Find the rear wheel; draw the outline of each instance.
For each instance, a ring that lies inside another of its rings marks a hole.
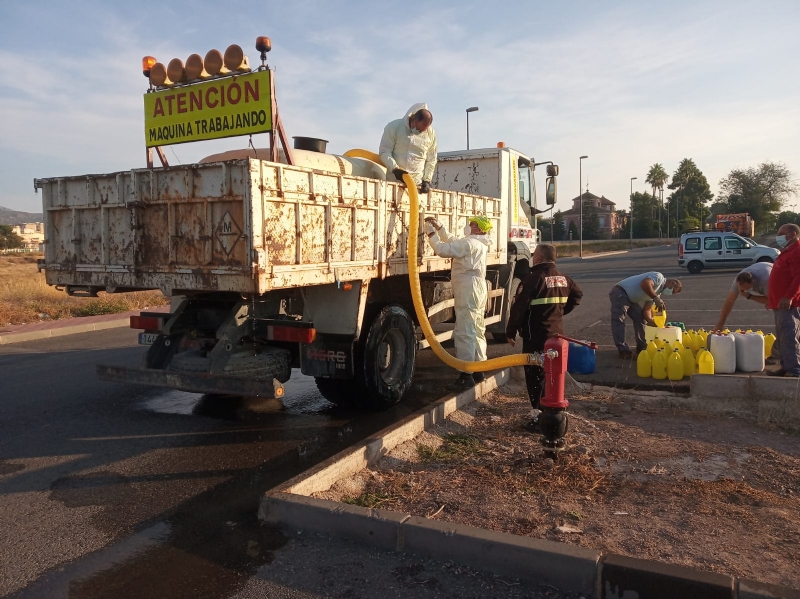
[[[356,354],[356,388],[353,394],[353,401],[361,407],[377,410],[386,409],[398,403],[411,386],[414,372],[416,352],[416,342],[414,324],[406,310],[396,304],[383,307],[370,324],[366,337],[358,346]]]
[[[690,261],[687,267],[688,272],[692,274],[698,274],[703,270],[703,266],[702,262],[694,260],[696,261]]]

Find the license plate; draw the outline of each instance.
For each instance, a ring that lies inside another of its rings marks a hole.
[[[149,333],[143,332],[145,333],[139,333],[138,339],[138,343],[144,345],[152,345],[156,340],[159,336],[159,333]]]

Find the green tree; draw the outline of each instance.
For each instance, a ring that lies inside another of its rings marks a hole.
[[[777,212],[790,197],[798,192],[798,186],[794,179],[791,171],[782,163],[764,162],[757,166],[744,169],[734,169],[719,182],[721,198],[726,204],[730,213],[749,213],[760,229],[760,223],[764,226],[771,226],[775,223],[769,223],[768,213]]]
[[[572,240],[578,240],[579,238],[579,231],[577,226],[576,225],[575,221],[571,221],[569,225],[569,229],[568,230],[569,234],[569,238]]]
[[[778,228],[784,224],[790,223],[800,225],[800,214],[796,213],[792,211],[784,211],[777,215],[775,226]]]
[[[13,232],[12,226],[0,224],[0,249],[9,249],[22,248],[24,244],[23,240],[20,236]]]
[[[645,192],[635,192],[632,197],[633,225],[633,238],[654,238],[658,236],[659,230],[659,221],[654,218],[659,209],[658,202],[656,197]]]
[[[691,158],[685,158],[681,162],[673,175],[668,188],[675,191],[669,196],[667,205],[669,218],[672,226],[683,221],[688,217],[697,219],[702,223],[711,212],[705,205],[713,199],[713,195],[710,190],[710,186],[705,176]],[[677,230],[676,234],[682,232]]]
[[[566,236],[566,232],[565,221],[561,211],[557,211],[553,217],[553,225],[554,239],[559,241],[564,240]]]
[[[587,199],[588,200],[584,200],[583,211],[583,240],[594,240],[601,239],[602,237],[597,211],[592,201]]]
[[[653,191],[652,196],[657,199],[657,196],[656,190],[663,190],[665,184],[667,183],[669,176],[662,164],[656,163],[651,166],[645,179],[645,182],[650,185]],[[659,205],[658,214],[658,224],[660,225],[662,221],[661,207]],[[659,228],[658,237],[661,238],[661,232]]]

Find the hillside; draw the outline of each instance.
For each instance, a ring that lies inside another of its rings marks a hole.
[[[43,213],[32,213],[14,210],[0,206],[0,224],[15,225],[34,222],[43,222]]]

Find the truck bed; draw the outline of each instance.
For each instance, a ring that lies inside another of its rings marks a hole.
[[[184,291],[224,291],[253,294],[294,287],[408,274],[406,254],[410,203],[405,188],[394,182],[326,172],[253,159],[61,178],[36,179],[35,187],[42,190],[45,225],[45,263],[47,283],[77,289],[117,291],[159,289],[168,294]],[[505,264],[508,232],[501,199],[433,189],[429,195],[420,197],[422,216],[436,216],[450,231],[460,231],[469,215],[484,213],[494,222],[493,242],[487,264]],[[421,236],[422,272],[450,269],[450,261],[435,257]]]

